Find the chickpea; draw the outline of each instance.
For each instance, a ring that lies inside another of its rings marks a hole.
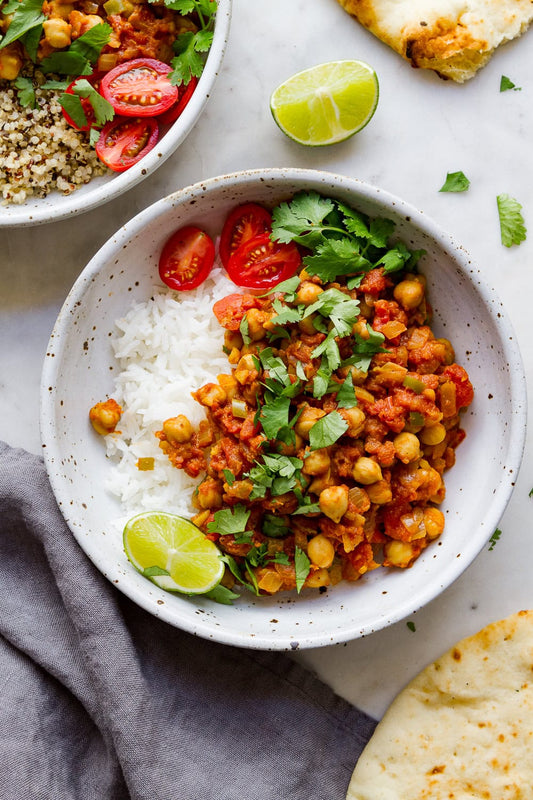
[[[56,49],[61,49],[71,45],[71,26],[67,21],[60,18],[52,18],[43,22],[43,28],[45,41],[52,47]]]
[[[424,287],[418,280],[407,279],[398,283],[394,289],[393,294],[398,303],[406,310],[411,310],[417,308],[423,300],[424,294]]]
[[[193,396],[198,402],[207,407],[212,407],[216,405],[220,405],[226,401],[227,397],[225,390],[218,384],[212,383],[208,383],[202,387],[197,391],[193,393]]]
[[[446,428],[440,423],[438,423],[429,427],[425,428],[420,432],[419,437],[423,444],[431,446],[440,444],[444,439],[446,435]]]
[[[407,432],[401,432],[394,438],[393,442],[397,458],[403,463],[406,464],[413,462],[420,457],[420,442],[418,438],[415,434]]]
[[[221,374],[217,376],[217,380],[219,384],[225,391],[228,399],[231,400],[236,396],[238,388],[238,384],[236,380],[232,375],[225,374]]]
[[[248,335],[252,341],[258,341],[264,338],[266,335],[265,323],[269,321],[270,317],[269,313],[263,310],[255,308],[251,308],[246,313],[246,317],[248,324]]]
[[[226,349],[230,351],[235,348],[240,350],[243,346],[243,341],[241,333],[238,331],[225,330],[224,337],[224,345]]]
[[[379,464],[371,458],[362,456],[355,462],[352,473],[354,480],[365,485],[373,484],[382,479],[382,472]]]
[[[311,539],[308,544],[307,553],[309,558],[314,565],[321,568],[329,568],[334,560],[335,552],[332,541],[320,533]]]
[[[390,484],[385,480],[380,480],[375,483],[368,486],[366,491],[371,502],[377,505],[382,505],[392,501],[392,490]]]
[[[310,452],[305,458],[302,470],[306,475],[320,475],[325,473],[329,470],[331,461],[329,454],[326,448],[322,448]]]
[[[311,572],[306,579],[304,584],[306,588],[318,588],[322,586],[328,586],[330,583],[330,578],[329,573],[327,569],[318,569]]]
[[[163,422],[163,431],[170,442],[184,443],[190,441],[193,433],[192,425],[185,415],[178,415]]]
[[[445,523],[444,514],[438,509],[433,507],[429,507],[424,510],[424,522],[427,536],[431,539],[438,537],[443,532]]]
[[[333,485],[334,482],[331,476],[329,469],[328,472],[315,477],[308,487],[308,491],[318,495],[325,489]]]
[[[357,406],[340,409],[340,414],[348,424],[347,436],[358,437],[363,431],[366,416],[362,409]]]
[[[247,353],[241,357],[236,367],[234,374],[234,376],[241,385],[251,382],[257,375],[256,362],[253,354]]]
[[[384,566],[394,566],[404,568],[408,567],[410,563],[416,554],[415,550],[410,543],[395,540],[385,543],[384,548],[385,561]]]
[[[15,80],[18,76],[23,64],[23,59],[21,56],[19,48],[15,43],[11,45],[7,45],[4,50],[0,50],[0,79],[9,80]]]
[[[309,335],[313,335],[316,333],[316,329],[314,325],[315,314],[311,314],[303,319],[298,323],[299,330],[303,333]]]
[[[314,303],[323,290],[320,286],[310,281],[303,281],[300,286],[296,295],[296,303],[308,306]]]
[[[96,432],[102,435],[106,435],[115,431],[117,425],[121,417],[122,411],[122,407],[113,399],[111,398],[106,401],[97,403],[90,409],[89,418]]]
[[[327,488],[322,491],[319,496],[319,506],[322,513],[337,524],[346,512],[348,507],[348,486],[344,485],[335,485]]]
[[[196,497],[196,504],[201,509],[221,508],[223,501],[221,483],[213,478],[207,478],[199,485]]]
[[[309,431],[317,421],[319,419],[324,416],[326,412],[321,409],[305,405],[294,427],[296,433],[305,439],[309,439]]]

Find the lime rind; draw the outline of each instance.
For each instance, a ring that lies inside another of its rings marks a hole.
[[[363,129],[374,115],[379,99],[379,83],[375,72],[369,65],[359,61],[339,61],[319,65],[296,74],[283,83],[272,93],[270,103],[271,112],[276,123],[287,136],[298,143],[310,146],[324,146],[344,141]]]
[[[124,529],[123,540],[125,553],[135,569],[161,588],[169,591],[187,594],[204,594],[219,584],[224,572],[224,564],[217,546],[211,541],[189,519],[165,512],[150,511],[139,514],[129,520]],[[146,570],[155,569],[165,571],[161,574],[146,574]]]

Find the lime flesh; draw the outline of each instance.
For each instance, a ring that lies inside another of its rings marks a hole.
[[[344,60],[317,65],[296,74],[280,85],[271,95],[270,106],[274,119],[282,131],[292,139],[302,144],[312,146],[323,146],[344,141],[365,127],[373,115],[377,106],[379,95],[378,79],[373,68],[361,61]]]
[[[155,511],[141,513],[129,520],[124,529],[123,537],[124,549],[128,558],[135,568],[161,588],[172,591],[188,594],[203,594],[214,588],[220,581],[224,572],[224,566],[219,549],[190,520],[170,513]]]

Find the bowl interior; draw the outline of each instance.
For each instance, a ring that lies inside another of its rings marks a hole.
[[[73,535],[98,568],[123,592],[153,614],[191,632],[226,643],[268,649],[320,646],[352,639],[396,622],[431,600],[467,567],[493,532],[511,494],[523,448],[526,409],[523,370],[515,339],[496,294],[486,287],[467,254],[420,212],[386,193],[355,180],[312,171],[287,169],[255,171],[213,179],[173,194],[139,214],[102,248],[77,280],[54,327],[43,369],[41,423],[45,457],[54,493]],[[372,216],[386,216],[396,221],[397,235],[410,247],[427,251],[419,265],[428,279],[429,296],[435,312],[433,330],[453,341],[457,361],[468,370],[476,392],[475,400],[462,422],[468,436],[458,449],[456,466],[446,476],[447,496],[442,508],[446,516],[446,528],[441,540],[428,548],[410,570],[391,572],[376,570],[356,584],[340,584],[324,594],[304,592],[297,598],[243,598],[232,606],[222,606],[203,599],[190,599],[163,592],[134,571],[123,554],[121,538],[109,523],[121,515],[118,502],[104,490],[105,475],[110,468],[103,447],[90,430],[88,408],[112,392],[115,363],[109,340],[116,319],[125,314],[134,300],[145,300],[158,282],[157,257],[166,238],[182,224],[196,224],[216,236],[228,211],[240,202],[253,201],[273,205],[301,189],[312,189],[339,199]]]
[[[0,227],[19,227],[57,221],[92,209],[117,197],[137,184],[164,162],[188,136],[201,114],[213,89],[215,81],[220,70],[228,39],[231,16],[231,0],[219,0],[212,45],[201,77],[190,101],[181,115],[163,134],[154,148],[139,162],[124,172],[107,174],[96,178],[67,195],[54,191],[44,198],[30,197],[22,205],[13,204],[2,207],[0,215]]]

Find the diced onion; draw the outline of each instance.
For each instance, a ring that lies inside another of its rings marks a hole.
[[[241,418],[246,418],[248,411],[246,402],[242,399],[234,398],[232,401],[232,413],[234,417]]]

